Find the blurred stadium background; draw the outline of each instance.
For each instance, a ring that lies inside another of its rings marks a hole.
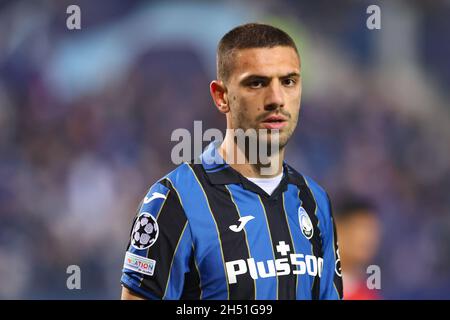
[[[151,184],[175,166],[170,162],[171,132],[178,127],[193,130],[193,120],[203,120],[203,128],[225,128],[224,118],[214,109],[207,87],[215,75],[215,47],[221,36],[232,27],[250,21],[268,22],[283,28],[296,38],[302,58],[303,70],[303,98],[299,126],[288,153],[288,161],[303,173],[313,177],[327,189],[334,202],[350,192],[366,197],[376,204],[382,224],[381,246],[373,262],[382,268],[382,296],[386,299],[450,299],[450,93],[450,1],[296,1],[86,1],[4,1],[0,2],[0,299],[117,299],[120,295],[120,274],[132,219],[138,204]],[[382,30],[371,31],[366,28],[366,7],[371,4],[381,5]],[[80,5],[82,30],[69,31],[66,27],[66,7],[71,4]],[[73,263],[81,268],[81,290],[68,290],[66,268]]]

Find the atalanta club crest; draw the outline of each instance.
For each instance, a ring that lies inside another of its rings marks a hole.
[[[300,206],[298,210],[299,225],[303,234],[308,240],[312,238],[314,231],[312,223],[306,211],[303,207]]]
[[[143,212],[137,219],[133,227],[133,231],[131,237],[131,243],[133,247],[139,250],[143,250],[148,248],[153,245],[156,241],[159,233],[158,225],[154,217],[148,212]]]

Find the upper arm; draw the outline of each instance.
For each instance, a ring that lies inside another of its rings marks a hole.
[[[123,286],[122,285],[121,300],[144,300],[146,299],[139,295],[134,292]]]
[[[121,282],[126,288],[121,292],[125,292],[125,297],[129,297],[129,290],[135,295],[151,299],[177,299],[182,295],[185,275],[189,270],[189,262],[191,254],[192,242],[187,218],[176,190],[168,181],[162,181],[152,186],[143,201],[133,222],[128,246],[125,256]]]

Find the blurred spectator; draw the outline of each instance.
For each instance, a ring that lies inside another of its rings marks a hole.
[[[381,237],[381,225],[375,207],[367,200],[354,196],[344,199],[338,206],[335,217],[339,243],[339,247],[344,288],[344,300],[372,300],[381,298],[377,289],[370,289],[367,285],[368,274],[367,269],[373,262],[378,250]]]

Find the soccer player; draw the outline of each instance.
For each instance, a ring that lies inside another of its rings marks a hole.
[[[126,253],[121,281],[123,299],[296,299],[342,299],[342,284],[338,246],[329,197],[325,191],[311,179],[299,173],[284,162],[285,148],[297,124],[302,90],[300,57],[294,41],[284,31],[268,25],[251,23],[239,26],[226,33],[217,47],[217,79],[210,84],[210,91],[216,107],[226,118],[227,132],[222,143],[212,142],[199,158],[199,163],[184,163],[162,178],[151,187],[142,202],[133,223],[130,242]],[[263,173],[264,163],[247,161],[249,154],[240,148],[231,132],[237,129],[263,129],[268,131],[265,142],[278,147],[277,152],[270,154],[270,165],[276,172]],[[239,153],[244,153],[247,160],[242,163],[236,160]]]

